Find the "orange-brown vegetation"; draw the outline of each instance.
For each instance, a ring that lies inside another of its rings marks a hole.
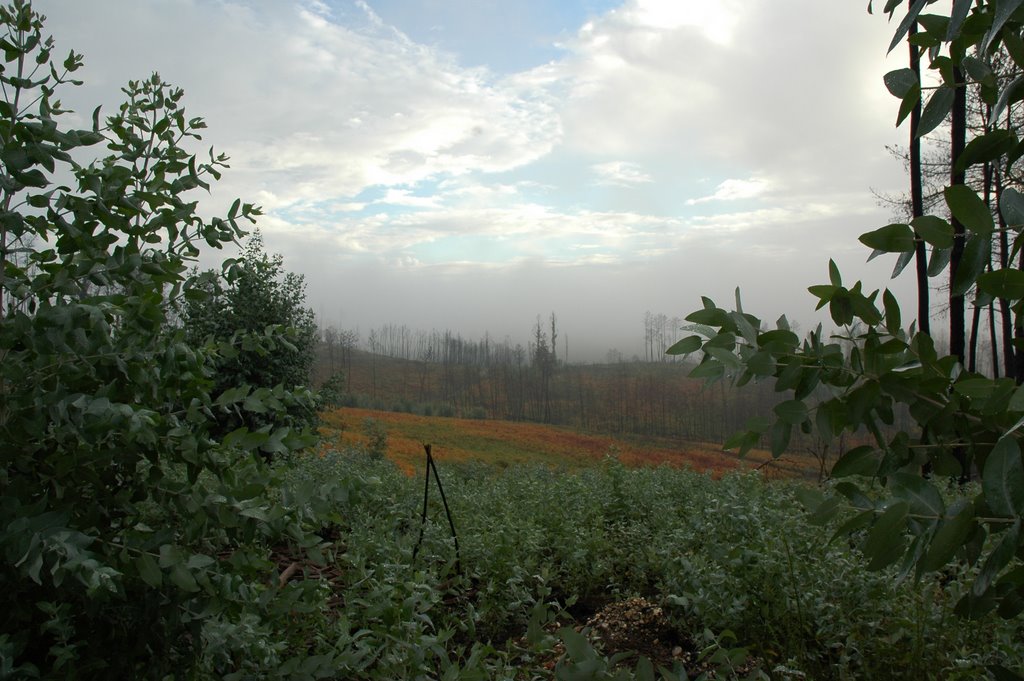
[[[608,456],[613,456],[627,466],[660,466],[688,467],[717,476],[734,469],[760,467],[770,460],[770,455],[756,449],[743,460],[712,443],[660,440],[654,443],[633,442],[622,438],[581,433],[569,428],[531,423],[428,416],[354,408],[343,408],[322,414],[322,432],[325,446],[367,445],[367,438],[362,429],[366,419],[374,419],[384,427],[388,434],[387,456],[410,474],[424,465],[424,444],[431,444],[437,461],[477,461],[504,466],[512,464],[537,464],[576,469],[599,464]],[[793,475],[807,469],[807,461],[783,459],[764,468],[772,474]]]

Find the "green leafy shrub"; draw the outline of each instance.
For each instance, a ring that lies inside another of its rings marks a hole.
[[[845,533],[865,533],[858,543],[873,571],[896,565],[903,578],[971,567],[977,577],[955,604],[956,613],[973,619],[993,611],[1012,619],[1024,614],[1024,461],[1021,450],[1024,397],[1020,336],[1024,311],[1024,275],[1018,259],[1024,216],[1024,198],[1018,177],[1022,150],[1017,105],[1024,79],[1024,20],[1014,3],[958,0],[945,12],[921,14],[929,2],[910,2],[890,46],[890,51],[906,39],[937,79],[912,138],[917,138],[950,118],[950,177],[935,215],[916,215],[905,224],[890,224],[862,235],[859,240],[876,254],[897,254],[894,276],[918,258],[922,296],[929,286],[927,278],[949,273],[950,354],[944,356],[924,327],[928,316],[906,327],[896,297],[889,291],[869,291],[862,282],[848,283],[833,260],[828,263],[828,282],[808,287],[809,291],[841,331],[830,337],[819,328],[800,340],[783,315],[772,328],[742,308],[737,290],[735,310],[724,309],[708,298],[686,318],[693,333],[668,350],[670,354],[702,353],[693,375],[710,380],[769,381],[787,398],[774,408],[774,420],[755,420],[726,444],[743,453],[767,437],[776,457],[785,451],[794,432],[815,433],[826,443],[846,433],[864,433],[872,441],[849,451],[832,466],[831,476],[843,479],[824,494],[804,494],[803,502],[823,519],[836,516],[843,509],[857,513],[840,528]],[[991,378],[969,369],[964,346],[964,307],[968,294],[977,308],[1000,305],[1008,354],[1016,355],[1017,377]],[[900,100],[900,122],[922,102],[922,80],[912,67],[891,71],[884,78],[887,89]],[[979,135],[966,142],[966,89],[976,92],[986,118]],[[982,481],[972,495],[947,502],[941,488],[951,476],[963,484],[974,475]],[[1006,179],[979,191],[966,182],[967,169]],[[892,17],[903,0],[888,0],[883,9]],[[873,485],[884,486],[886,495],[869,494]],[[1015,77],[996,77],[1000,68],[1012,70]],[[906,414],[908,426],[897,424],[898,414]],[[993,244],[1000,244],[1000,258],[993,257]]]
[[[335,372],[328,377],[320,387],[317,393],[318,399],[317,405],[319,410],[332,410],[337,409],[346,405],[345,376],[343,372]]]
[[[181,317],[186,339],[196,345],[211,343],[229,347],[212,356],[215,398],[239,386],[274,388],[280,386],[286,391],[308,390],[317,339],[317,329],[313,312],[305,303],[305,284],[302,275],[284,271],[282,256],[266,254],[261,234],[258,230],[249,237],[238,259],[226,263],[224,272],[208,271],[195,278],[195,288],[204,295],[186,296],[181,307]],[[272,424],[288,423],[300,427],[317,425],[317,410],[309,407],[309,400],[284,404],[284,415],[279,408],[269,415],[255,410],[233,412],[220,416],[218,434],[225,434],[243,426],[253,430]],[[276,339],[272,346],[264,342],[269,336]]]
[[[671,643],[691,650],[705,668],[718,670],[717,678],[737,678],[729,669],[754,669],[776,678],[985,678],[987,664],[1024,672],[1024,658],[1018,644],[1024,625],[989,615],[970,623],[951,616],[951,605],[969,586],[974,574],[968,570],[914,580],[896,580],[893,568],[869,572],[849,540],[796,509],[803,485],[765,482],[755,474],[735,474],[718,481],[692,471],[667,469],[631,470],[616,463],[574,474],[538,468],[498,468],[476,463],[438,463],[459,534],[462,574],[455,572],[454,549],[440,500],[431,496],[422,548],[413,561],[423,494],[423,477],[404,477],[391,462],[355,453],[329,452],[323,457],[297,457],[289,466],[289,475],[315,481],[337,480],[349,495],[335,506],[336,531],[345,546],[335,554],[338,577],[331,590],[344,596],[334,617],[344,625],[344,642],[333,653],[364,661],[347,676],[371,679],[441,676],[437,669],[457,669],[471,678],[509,678],[511,668],[530,678],[558,659],[556,623],[581,625],[604,604],[640,595],[661,604],[672,624]],[[636,657],[576,644],[558,673],[570,674],[582,663],[608,678],[644,678]]]
[[[268,590],[267,544],[282,542],[301,550],[319,545],[300,509],[274,504],[266,493],[278,476],[253,453],[282,454],[312,441],[302,431],[272,426],[274,413],[311,406],[308,394],[277,388],[230,387],[215,393],[211,367],[238,351],[231,341],[197,346],[168,321],[176,302],[208,299],[208,293],[188,271],[203,243],[218,247],[243,235],[239,222],[254,220],[259,211],[237,200],[224,217],[203,219],[189,195],[219,177],[227,158],[212,155],[204,162],[188,150],[205,124],[182,109],[182,93],[155,76],[124,87],[125,101],[109,118],[94,112],[92,130],[64,128],[57,94],[83,62],[76,53],[54,64],[54,42],[42,35],[43,19],[24,1],[0,7],[3,99],[0,110],[0,452],[0,659],[5,675],[50,678],[158,678],[208,666],[222,676],[235,672],[250,655],[263,670],[273,670],[295,652],[282,634],[285,612],[310,596],[289,586],[276,599]],[[254,432],[239,429],[221,442],[215,435],[222,416],[265,413],[269,424]],[[269,352],[289,342],[277,328],[243,342]],[[92,146],[105,146],[107,155],[87,163],[80,162]]]
[[[377,419],[368,417],[364,419],[362,426],[363,433],[367,439],[367,451],[373,456],[377,458],[382,458],[387,454],[388,440],[388,433],[384,424]]]

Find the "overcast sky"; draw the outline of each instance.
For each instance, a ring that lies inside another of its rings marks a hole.
[[[885,50],[894,29],[883,15],[868,15],[863,0],[190,0],[36,0],[61,53],[70,48],[85,54],[84,87],[62,97],[87,119],[96,104],[114,110],[122,84],[155,72],[186,91],[186,108],[210,124],[203,141],[232,156],[232,169],[203,205],[207,212],[222,210],[237,196],[265,207],[261,225],[269,251],[283,253],[287,269],[305,274],[310,305],[327,323],[364,331],[387,322],[526,340],[537,315],[557,314],[572,357],[603,356],[608,347],[641,354],[644,311],[683,317],[707,294],[725,306],[740,285],[746,310],[772,322],[782,312],[808,326],[816,319],[806,286],[827,281],[827,258],[834,257],[851,280],[862,276],[870,289],[890,286],[891,257],[864,264],[867,254],[856,236],[890,222],[890,209],[879,207],[871,191],[902,191],[903,169],[884,149],[906,135],[894,127],[898,103],[883,87],[881,75],[902,65],[903,51],[886,63]],[[895,283],[897,291],[911,291],[910,278]]]

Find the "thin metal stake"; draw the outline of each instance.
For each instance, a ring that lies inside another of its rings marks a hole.
[[[455,566],[457,574],[461,574],[461,559],[457,534],[449,506],[446,499],[441,480],[432,456],[430,444],[424,444],[426,455],[426,468],[424,494],[424,500],[419,537],[413,551],[412,558],[415,560],[423,540],[427,515],[430,473],[432,468],[439,491],[454,542],[456,557]]]

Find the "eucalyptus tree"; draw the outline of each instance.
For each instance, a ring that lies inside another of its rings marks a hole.
[[[268,673],[297,652],[278,629],[307,597],[293,593],[284,604],[269,590],[267,544],[316,551],[322,541],[309,532],[305,518],[311,502],[295,503],[272,494],[278,474],[254,454],[284,454],[313,442],[308,432],[274,425],[214,436],[222,414],[275,413],[310,402],[309,393],[241,385],[212,395],[211,364],[247,345],[271,352],[288,341],[277,327],[216,342],[195,344],[169,322],[175,302],[208,297],[190,270],[202,244],[218,246],[236,241],[260,211],[237,200],[223,217],[202,218],[193,196],[220,176],[227,158],[190,152],[205,124],[184,111],[181,92],[155,74],[124,87],[125,102],[108,117],[94,110],[89,130],[66,127],[58,93],[73,84],[83,59],[72,51],[63,62],[55,61],[55,42],[43,35],[43,18],[24,0],[0,8],[0,297],[0,611],[0,675],[11,678],[163,678],[168,675],[191,676],[201,664],[212,677],[257,666]],[[88,161],[90,147],[106,149]]]
[[[205,295],[186,298],[181,308],[182,323],[187,341],[198,346],[206,342],[229,342],[235,349],[211,359],[214,398],[242,385],[270,388],[280,387],[287,391],[308,390],[317,346],[317,329],[314,312],[306,305],[304,276],[285,270],[282,255],[266,253],[262,235],[257,228],[247,239],[238,258],[230,262],[226,272],[207,271],[198,276],[196,285]],[[317,416],[309,400],[291,405],[285,418],[279,411],[272,414],[234,412],[221,415],[219,433],[225,434],[243,426],[256,430],[274,421],[299,426],[316,425]],[[270,352],[262,343],[241,342],[247,337],[265,335],[268,329],[282,337]]]
[[[932,338],[915,323],[906,324],[894,294],[847,282],[833,261],[828,262],[828,282],[808,287],[819,308],[827,308],[834,324],[847,331],[828,337],[820,326],[801,340],[783,315],[771,329],[742,308],[738,290],[734,309],[721,308],[710,299],[686,318],[693,333],[668,350],[673,354],[701,353],[693,375],[709,380],[770,381],[783,397],[770,419],[756,419],[727,443],[745,453],[766,436],[776,457],[784,453],[794,430],[817,434],[827,443],[849,432],[868,432],[871,443],[851,449],[831,467],[834,483],[826,493],[807,493],[805,502],[823,522],[845,508],[854,512],[838,534],[857,533],[871,569],[895,565],[906,576],[940,570],[952,560],[976,565],[977,577],[957,606],[958,613],[973,617],[994,610],[1009,618],[1024,612],[1024,539],[1024,466],[1021,455],[1024,390],[1013,378],[992,379],[965,369],[962,348],[940,355]],[[924,14],[928,0],[913,0],[900,16],[889,50],[906,40],[920,49],[937,81],[923,108],[918,137],[955,115],[965,87],[978,86],[991,106],[991,129],[964,143],[951,163],[952,173],[942,193],[950,217],[923,214],[908,224],[889,224],[861,235],[860,241],[873,250],[912,259],[922,243],[930,250],[931,276],[950,274],[952,299],[974,293],[974,305],[1005,298],[1018,328],[1024,311],[1024,272],[1017,266],[1024,223],[1024,194],[1010,186],[998,194],[998,222],[982,196],[963,181],[963,173],[978,164],[995,163],[1006,176],[1019,171],[1024,145],[1005,120],[1024,98],[1024,75],[1003,83],[993,77],[992,57],[1004,50],[1018,67],[1024,67],[1024,10],[1022,1],[954,0],[946,14]],[[920,82],[910,68],[886,74],[885,83],[900,99],[901,121],[923,98]],[[941,490],[945,476],[965,477],[980,476],[978,492],[948,500]],[[1004,269],[988,269],[993,234],[1005,234],[1012,247]],[[887,0],[884,10],[892,19],[904,4],[901,0]],[[896,427],[896,414],[904,409],[911,419],[909,427]]]

